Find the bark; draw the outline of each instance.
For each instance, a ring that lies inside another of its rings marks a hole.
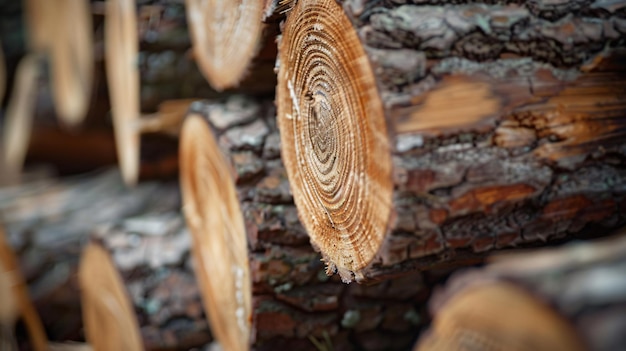
[[[78,276],[78,266],[81,249],[91,238],[100,241],[108,249],[130,295],[140,326],[144,345],[147,350],[187,350],[194,347],[200,347],[211,341],[211,335],[203,313],[200,297],[189,260],[190,238],[180,211],[180,196],[177,185],[171,183],[145,182],[130,190],[123,183],[118,172],[110,171],[94,173],[71,179],[61,180],[46,178],[16,187],[0,189],[0,219],[6,230],[8,242],[15,251],[31,296],[50,340],[55,341],[79,340],[83,339]]]
[[[488,252],[505,247],[535,245],[583,234],[595,226],[614,227],[624,222],[622,206],[626,189],[624,126],[626,119],[626,72],[620,63],[626,58],[624,6],[600,1],[479,3],[459,2],[444,5],[435,1],[343,1],[299,1],[288,14],[279,45],[278,116],[285,164],[303,224],[327,263],[329,274],[338,271],[344,281],[378,279],[397,272],[473,262]]]
[[[511,349],[513,340],[530,335],[534,324],[543,324],[538,315],[528,315],[527,323],[519,325],[513,330],[513,319],[519,319],[524,312],[516,308],[521,306],[514,301],[504,299],[506,305],[496,314],[501,328],[500,335],[514,336],[506,340],[497,340],[499,335],[493,330],[481,329],[488,323],[489,313],[484,313],[487,306],[494,304],[494,300],[474,299],[475,312],[454,310],[454,305],[478,291],[489,287],[507,285],[517,288],[524,296],[560,318],[574,334],[571,340],[561,339],[555,347],[547,348],[546,340],[533,333],[531,338],[538,341],[534,350],[570,350],[582,348],[590,351],[617,350],[626,345],[626,337],[623,332],[626,322],[626,300],[624,268],[626,261],[626,238],[623,231],[615,236],[599,241],[572,244],[556,249],[544,250],[529,254],[503,255],[486,267],[457,273],[451,277],[444,287],[435,293],[429,304],[431,312],[434,316],[433,326],[420,340],[417,350],[430,350],[439,341],[446,339],[451,342],[446,349],[455,349],[463,334],[474,332],[478,335],[474,340],[488,340]],[[441,327],[451,320],[457,321],[454,329],[442,332]],[[572,339],[579,344],[574,347],[566,347]],[[447,332],[458,332],[453,336]]]
[[[203,301],[209,313],[212,326],[221,325],[223,330],[214,329],[215,336],[226,350],[252,349],[259,350],[292,349],[317,349],[314,344],[329,339],[335,350],[358,348],[369,350],[380,349],[406,349],[415,336],[410,325],[421,325],[424,321],[419,305],[429,292],[421,275],[414,275],[373,286],[344,285],[338,279],[325,276],[320,256],[310,247],[308,238],[298,219],[280,155],[279,137],[274,120],[274,110],[270,104],[234,97],[225,102],[198,102],[193,104],[181,135],[181,174],[185,212],[194,240],[195,269],[203,291]]]

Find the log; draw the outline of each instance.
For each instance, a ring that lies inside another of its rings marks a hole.
[[[443,5],[430,2],[402,1],[311,0],[298,2],[287,15],[279,45],[277,103],[283,157],[300,217],[315,246],[321,251],[330,274],[337,271],[344,281],[377,280],[393,273],[474,262],[489,251],[506,247],[536,245],[585,233],[593,226],[614,227],[625,222],[622,207],[626,190],[626,174],[623,169],[626,114],[626,71],[621,63],[625,59],[623,5],[601,1],[537,2],[494,4],[463,2]]]
[[[142,342],[146,350],[186,350],[205,345],[212,340],[210,330],[203,313],[197,285],[188,259],[191,241],[182,216],[179,190],[176,182],[143,182],[133,189],[127,189],[118,171],[108,170],[66,179],[45,179],[9,188],[0,188],[0,221],[5,225],[8,242],[15,252],[29,292],[50,340],[60,342],[71,340],[80,341],[84,338],[80,301],[79,276],[79,259],[83,246],[93,239],[99,242],[110,252],[113,262],[130,294],[133,310],[137,316],[141,332]]]
[[[622,229],[619,234],[602,240],[572,243],[557,249],[546,249],[531,253],[500,255],[492,259],[492,263],[483,268],[460,271],[454,274],[443,288],[437,289],[429,304],[429,308],[434,317],[433,325],[421,338],[415,349],[421,351],[446,349],[451,350],[470,348],[474,350],[486,350],[486,344],[504,350],[576,350],[603,351],[623,349],[626,344],[626,337],[623,332],[626,326],[626,276],[623,271],[626,264],[626,234]]]
[[[33,350],[38,351],[43,351],[47,349],[47,338],[40,319],[33,305],[26,285],[18,265],[18,260],[15,254],[7,242],[3,228],[0,226],[0,277],[2,288],[2,294],[3,298],[0,305],[0,346],[7,350],[17,349],[17,344],[13,336],[14,325],[19,316],[23,320],[28,330],[30,340],[30,344]]]
[[[93,347],[93,351],[120,350],[139,351],[144,349],[142,344],[136,316],[123,282],[109,255],[102,246],[94,243],[88,245],[83,251],[78,275],[81,289],[81,302],[86,338]]]
[[[60,120],[68,127],[75,127],[81,123],[85,117],[90,103],[94,66],[92,28],[92,16],[89,10],[89,1],[60,1],[53,6],[48,1],[29,0],[24,3],[28,29],[28,46],[32,54],[47,56],[50,66],[50,87],[54,100],[55,110]]]
[[[261,42],[263,31],[261,19],[263,8],[262,2],[257,0],[242,0],[225,2],[208,0],[186,0],[187,15],[195,57],[205,77],[215,89],[219,91],[239,84],[253,58],[256,54]]]
[[[232,97],[222,102],[197,102],[193,104],[182,128],[180,153],[182,186],[185,216],[193,238],[194,269],[202,291],[203,301],[215,336],[225,350],[325,349],[329,342],[335,350],[352,349],[406,349],[414,335],[406,329],[412,324],[420,325],[425,321],[419,306],[429,292],[421,274],[414,275],[373,286],[346,286],[337,279],[325,276],[320,257],[310,246],[305,232],[298,219],[280,155],[279,137],[271,103],[239,97]]]

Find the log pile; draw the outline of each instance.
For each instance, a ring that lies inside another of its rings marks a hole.
[[[347,286],[325,275],[320,257],[308,244],[308,238],[298,219],[280,154],[279,137],[274,118],[274,110],[269,104],[241,98],[232,98],[224,103],[195,102],[181,132],[181,178],[186,219],[193,235],[194,268],[202,291],[203,301],[215,335],[225,349],[232,350],[315,349],[312,339],[316,342],[327,339],[337,350],[357,347],[367,349],[406,349],[415,335],[411,330],[425,321],[418,304],[429,293],[420,274],[376,286]]]
[[[110,105],[118,159],[126,185],[134,185],[140,175],[140,133],[180,134],[180,175],[188,233],[183,220],[177,187],[145,182],[128,194],[117,176],[102,175],[61,184],[45,182],[26,188],[0,189],[0,220],[7,226],[11,245],[19,251],[25,275],[47,331],[63,339],[77,337],[81,322],[74,316],[55,324],[58,310],[78,311],[76,271],[79,251],[88,238],[96,238],[109,251],[133,302],[123,310],[137,313],[143,341],[132,335],[134,348],[192,348],[212,340],[203,313],[203,305],[215,336],[225,350],[316,349],[408,349],[427,319],[422,306],[429,293],[428,275],[419,271],[474,265],[496,250],[558,243],[573,238],[594,237],[626,224],[626,134],[626,41],[625,5],[615,1],[449,2],[428,1],[330,0],[147,1],[113,0],[91,2],[92,17],[85,6],[64,0],[54,9],[47,1],[28,0],[30,54],[21,61],[9,99],[0,163],[12,168],[0,177],[13,182],[25,158],[36,95],[41,55],[49,55],[56,113],[66,125],[75,126],[97,103],[87,104],[94,79],[94,95],[102,99],[103,58],[107,65],[107,112]],[[458,348],[468,339],[476,346],[509,349],[579,350],[581,343],[600,351],[626,343],[615,334],[601,342],[602,322],[623,327],[623,320],[603,310],[565,307],[565,295],[552,288],[553,275],[562,275],[570,288],[569,275],[585,275],[612,260],[623,245],[586,248],[584,265],[565,254],[551,254],[542,266],[544,256],[493,264],[479,273],[457,277],[431,302],[437,321],[418,349]],[[520,311],[511,323],[478,322],[471,307],[482,305],[483,316],[498,318],[504,305]],[[73,12],[81,26],[98,28],[92,39],[85,30],[74,33],[62,19]],[[225,88],[265,95],[259,100],[236,96]],[[220,101],[162,100],[229,95]],[[109,129],[103,158],[113,158]],[[524,328],[538,340],[509,331]],[[597,300],[622,310],[621,301]],[[86,324],[93,328],[95,319],[86,308]],[[276,85],[276,110],[268,99]],[[577,294],[566,302],[584,306]],[[590,294],[609,295],[605,290],[581,290]],[[0,68],[0,89],[8,75]],[[383,284],[370,286],[341,284],[351,282]],[[275,56],[278,81],[272,72]]]
[[[572,9],[547,2],[436,5],[403,2],[311,0],[298,2],[287,15],[279,45],[277,102],[283,157],[301,219],[314,244],[321,251],[330,273],[338,271],[344,281],[379,279],[398,272],[455,264],[468,264],[492,250],[554,240],[578,234],[593,225],[612,227],[625,223],[621,207],[626,197],[626,174],[623,169],[626,114],[626,70],[620,62],[625,60],[623,5],[610,6],[604,2],[572,2]]]

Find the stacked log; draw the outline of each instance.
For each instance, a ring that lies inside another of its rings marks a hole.
[[[19,317],[23,320],[28,330],[30,341],[30,345],[34,351],[43,351],[47,349],[47,338],[40,319],[34,307],[29,295],[28,289],[21,273],[18,260],[6,239],[4,229],[0,226],[0,287],[3,297],[0,306],[0,344],[3,350],[17,350],[17,343],[14,337],[14,325]]]
[[[325,275],[320,257],[310,246],[308,238],[298,219],[280,154],[280,144],[272,104],[234,97],[224,102],[197,102],[193,104],[182,129],[180,155],[184,210],[193,238],[194,266],[213,333],[224,349],[235,350],[315,349],[330,342],[336,351],[355,347],[366,349],[405,349],[415,335],[408,331],[412,324],[421,325],[425,320],[420,307],[428,292],[421,275],[414,275],[373,286],[346,285]]]
[[[225,2],[206,0],[186,0],[187,17],[190,28],[195,57],[204,75],[214,88],[219,91],[238,85],[248,68],[259,47],[262,35],[262,2],[255,0],[242,0]]]
[[[139,322],[143,346],[148,350],[184,350],[205,345],[213,339],[203,313],[198,289],[189,260],[190,238],[182,216],[179,190],[175,182],[143,182],[131,190],[125,186],[119,173],[112,170],[88,174],[70,179],[58,180],[45,175],[43,180],[28,182],[22,186],[0,189],[0,220],[6,228],[7,242],[15,252],[26,284],[49,339],[58,342],[71,340],[78,341],[84,339],[78,276],[79,260],[83,246],[93,239],[99,241],[111,254],[113,262],[129,292],[134,312]]]
[[[81,289],[81,302],[86,338],[95,351],[118,350],[140,351],[144,349],[141,340],[137,319],[122,280],[110,257],[104,248],[97,244],[90,244],[85,248],[81,257],[80,269],[78,273]]]
[[[421,338],[415,350],[454,350],[470,348],[476,350],[578,350],[603,351],[622,349],[626,343],[626,337],[623,332],[626,326],[626,276],[624,272],[626,261],[626,237],[623,230],[618,235],[600,241],[573,243],[557,249],[546,249],[531,253],[496,256],[493,263],[481,269],[472,269],[454,274],[442,289],[437,290],[429,303],[434,319],[432,327]]]
[[[625,222],[622,208],[626,193],[626,174],[623,169],[626,114],[626,71],[624,67],[624,6],[600,1],[570,2],[562,6],[547,1],[498,4],[356,1],[313,0],[297,2],[287,15],[279,45],[277,102],[283,157],[299,214],[312,242],[321,251],[330,273],[337,271],[344,281],[381,279],[388,275],[409,270],[470,263],[492,250],[514,246],[526,246],[583,234],[593,226],[615,227]]]

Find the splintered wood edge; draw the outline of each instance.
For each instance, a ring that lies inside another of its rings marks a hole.
[[[187,117],[183,125],[180,144],[180,156],[181,182],[184,204],[184,211],[193,239],[192,253],[195,259],[195,271],[202,293],[202,298],[212,331],[224,350],[242,351],[250,348],[252,306],[251,301],[252,294],[244,219],[240,208],[233,178],[228,164],[220,150],[207,123],[201,116],[192,114]]]
[[[139,74],[137,66],[138,54],[138,40],[135,1],[131,0],[109,0],[107,4],[107,13],[105,19],[106,68],[112,112],[118,159],[124,181],[129,185],[133,185],[137,182],[139,170],[139,154],[140,138],[138,129],[140,115],[139,98]]]
[[[203,75],[214,88],[219,91],[236,86],[241,80],[258,49],[263,30],[262,17],[264,5],[263,1],[257,0],[236,0],[226,1],[204,0],[186,0],[186,10],[195,58]]]
[[[108,253],[99,244],[91,243],[84,250],[81,257],[78,275],[81,292],[82,309],[86,338],[96,351],[121,350],[136,351],[143,350],[142,340],[140,335],[138,322],[132,305],[121,278]]]
[[[0,274],[10,279],[12,287],[12,294],[17,306],[19,313],[23,319],[29,334],[32,348],[36,351],[43,351],[47,350],[47,338],[41,320],[30,298],[27,286],[20,272],[18,260],[8,242],[3,228],[0,226]]]
[[[471,287],[459,292],[443,305],[435,315],[431,330],[421,338],[414,351],[446,350],[464,350],[468,348],[519,351],[585,351],[582,342],[573,328],[563,317],[528,293],[510,283],[502,282],[492,282],[484,285]]]
[[[55,108],[61,120],[68,126],[78,125],[85,118],[89,104],[91,95],[94,57],[93,53],[92,22],[89,3],[85,1],[67,0],[58,0],[45,15],[49,17],[47,21],[51,25],[45,30],[54,31],[53,39],[50,43],[51,47],[51,60],[52,92],[55,103]]]
[[[363,279],[361,271],[373,261],[387,233],[392,210],[391,200],[393,191],[391,157],[386,123],[381,100],[378,93],[372,68],[355,31],[339,4],[334,0],[299,1],[289,13],[279,47],[279,72],[277,92],[278,121],[281,132],[281,142],[284,161],[300,217],[310,236],[312,244],[319,248],[327,264],[327,274],[337,270],[345,282]]]

